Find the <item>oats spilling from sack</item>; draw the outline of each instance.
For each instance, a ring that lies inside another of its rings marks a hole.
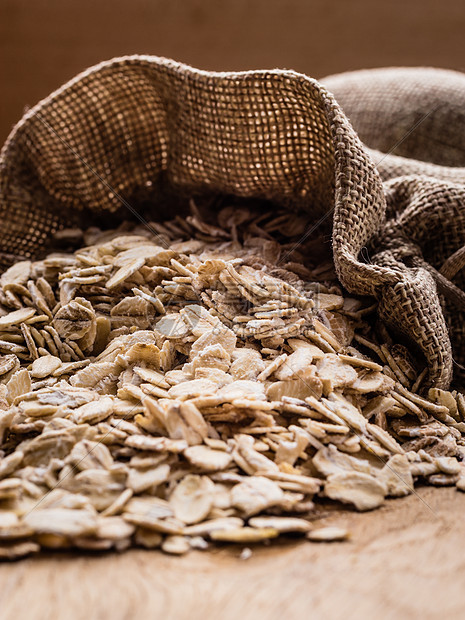
[[[330,500],[363,511],[381,506],[387,498],[412,494],[416,481],[465,489],[464,440],[465,401],[461,393],[432,390],[420,396],[425,371],[401,344],[395,344],[383,327],[370,320],[374,302],[343,296],[329,263],[312,262],[311,251],[318,257],[321,248],[315,240],[296,247],[305,222],[302,218],[244,208],[223,208],[214,224],[192,205],[192,215],[145,228],[125,226],[109,233],[90,228],[84,235],[83,247],[72,253],[55,253],[38,262],[19,262],[2,275],[0,285],[0,558],[17,558],[45,548],[124,549],[132,545],[178,554],[209,547],[214,541],[249,544],[289,536],[305,536],[312,541],[344,540],[349,533],[338,527],[317,526],[323,505]]]

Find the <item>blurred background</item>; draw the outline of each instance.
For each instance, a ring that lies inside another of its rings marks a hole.
[[[432,66],[464,70],[465,8],[462,0],[349,0],[25,0],[0,0],[0,145],[4,141],[13,125],[21,116],[26,106],[31,106],[88,66],[116,56],[139,53],[167,56],[203,69],[234,70],[273,68],[293,69],[317,78],[348,70],[385,66]]]

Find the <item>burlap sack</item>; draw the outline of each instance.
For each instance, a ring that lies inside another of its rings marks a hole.
[[[461,129],[461,109],[465,86],[465,76],[451,72],[424,70],[370,71],[327,78],[326,84],[336,97],[317,81],[290,71],[261,71],[241,73],[209,73],[157,57],[133,56],[102,63],[80,75],[29,111],[13,130],[2,151],[0,160],[1,258],[3,266],[21,258],[38,256],[48,250],[51,235],[60,228],[86,222],[90,213],[100,213],[102,221],[121,207],[121,197],[128,207],[138,211],[167,195],[215,193],[262,198],[311,212],[316,221],[333,216],[333,258],[341,281],[350,292],[377,297],[380,316],[390,327],[402,333],[425,357],[429,367],[428,385],[447,387],[452,378],[452,356],[447,320],[457,362],[465,362],[465,340],[462,327],[464,246],[465,242],[464,173],[460,168],[465,137]],[[388,153],[398,142],[397,157],[364,148],[346,113],[368,146]]]

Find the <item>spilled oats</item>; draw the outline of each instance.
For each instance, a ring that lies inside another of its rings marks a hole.
[[[219,542],[253,543],[290,535],[326,542],[348,538],[345,529],[315,526],[323,503],[331,501],[368,511],[382,505],[386,498],[410,494],[418,481],[465,490],[464,444],[465,402],[462,393],[433,390],[423,395],[424,367],[372,320],[373,300],[352,299],[340,289],[329,262],[310,260],[316,241],[289,254],[306,222],[246,207],[222,209],[215,220],[203,216],[193,203],[191,216],[153,225],[159,237],[144,228],[126,225],[114,231],[91,229],[84,233],[85,245],[74,252],[51,254],[39,262],[23,261],[6,270],[0,280],[0,558],[13,559],[45,549],[123,550],[134,545],[178,555]]]

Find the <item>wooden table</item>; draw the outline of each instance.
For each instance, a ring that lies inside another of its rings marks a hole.
[[[252,556],[246,560],[239,558],[241,548],[224,548],[209,552],[195,552],[183,557],[171,557],[155,551],[134,550],[122,554],[94,555],[55,554],[0,565],[0,620],[34,619],[75,620],[79,619],[144,620],[155,618],[201,620],[258,619],[333,618],[397,618],[465,618],[465,495],[450,489],[423,488],[414,496],[389,502],[380,510],[363,514],[348,512],[332,515],[326,521],[347,525],[352,531],[351,543],[315,544],[304,541],[269,547],[254,547]]]

